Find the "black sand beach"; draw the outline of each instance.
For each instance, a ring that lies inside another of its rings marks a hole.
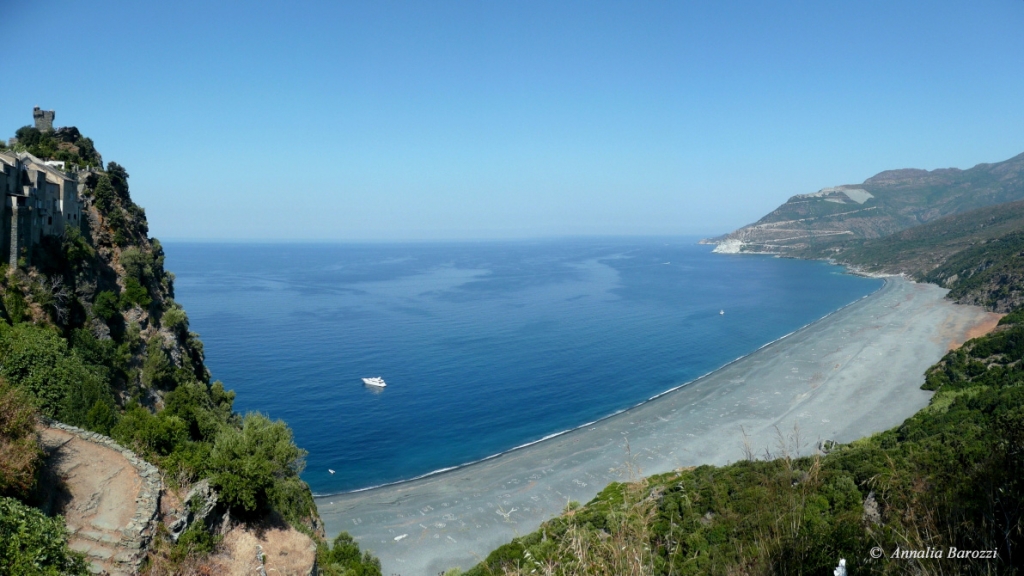
[[[627,440],[633,460],[645,475],[701,464],[723,464],[743,458],[748,448],[758,455],[780,450],[780,440],[792,451],[812,454],[821,440],[850,441],[895,426],[926,405],[931,394],[920,389],[925,369],[995,316],[977,307],[955,305],[944,299],[945,289],[891,277],[878,292],[675,391],[600,422],[485,461],[421,479],[365,491],[320,498],[316,501],[330,537],[347,530],[362,546],[380,557],[384,574],[433,575],[455,566],[470,567],[499,545],[537,528],[541,522],[559,513],[571,499],[585,503],[610,482],[623,479]]]

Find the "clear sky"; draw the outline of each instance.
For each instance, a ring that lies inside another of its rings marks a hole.
[[[998,161],[1024,152],[1024,0],[802,2],[640,1],[286,2],[0,2],[4,54],[0,59],[0,134],[7,136],[30,121],[33,105],[57,110],[56,125],[75,125],[94,139],[105,160],[126,166],[134,199],[147,209],[151,233],[163,239],[362,240],[507,238],[574,235],[720,234],[755,220],[792,195],[863,180],[884,169],[958,167]]]

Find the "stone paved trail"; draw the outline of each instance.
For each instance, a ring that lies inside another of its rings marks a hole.
[[[109,439],[73,429],[69,430],[43,426],[39,431],[44,450],[47,456],[48,477],[52,479],[48,488],[55,512],[64,515],[68,527],[70,548],[86,554],[92,573],[114,575],[133,574],[151,534],[153,514],[144,512],[152,503],[154,509],[159,488],[156,471],[129,452],[117,449]]]

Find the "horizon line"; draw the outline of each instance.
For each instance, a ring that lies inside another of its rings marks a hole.
[[[432,243],[523,242],[570,240],[676,239],[699,239],[710,238],[721,234],[594,234],[590,235],[550,235],[495,237],[444,237],[430,238],[418,237],[396,238],[300,238],[225,238],[169,237],[163,238],[151,237],[164,243],[243,244],[349,244]]]

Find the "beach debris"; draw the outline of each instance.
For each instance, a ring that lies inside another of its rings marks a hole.
[[[400,541],[408,536],[408,534],[402,534],[400,535],[395,537],[394,540],[395,542]]]
[[[827,454],[837,448],[840,445],[836,441],[828,439],[818,441],[817,449],[823,454]]]
[[[515,522],[510,519],[510,514],[518,510],[518,509],[514,507],[510,509],[507,513],[500,505],[496,511],[496,513],[500,515],[504,518],[505,522]]]

